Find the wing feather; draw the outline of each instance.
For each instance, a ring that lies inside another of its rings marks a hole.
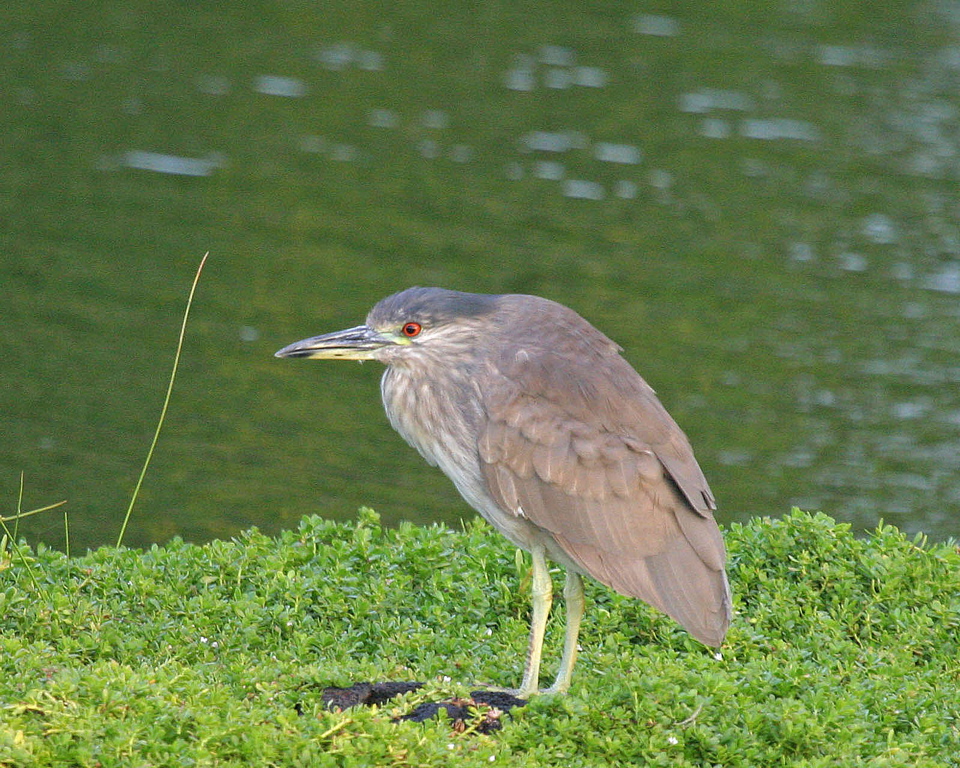
[[[480,441],[481,469],[491,495],[500,507],[522,516],[546,532],[578,568],[621,593],[638,597],[668,614],[704,643],[720,645],[730,619],[730,594],[724,571],[725,554],[722,538],[712,514],[714,499],[686,438],[643,379],[613,349],[562,359],[548,349],[506,348],[491,373],[500,385],[488,388],[485,401],[488,423]]]

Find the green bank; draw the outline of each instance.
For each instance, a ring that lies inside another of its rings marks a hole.
[[[73,558],[42,546],[34,550],[4,541],[0,571],[0,764],[6,768],[36,766],[370,766],[555,766],[650,765],[675,766],[946,766],[960,758],[960,554],[954,542],[931,545],[884,526],[862,540],[827,517],[795,511],[783,520],[758,519],[726,531],[736,615],[725,645],[717,656],[653,610],[591,584],[581,655],[570,696],[540,698],[502,718],[502,730],[483,736],[440,719],[421,724],[392,722],[424,700],[461,695],[482,683],[517,684],[527,628],[528,565],[479,521],[455,532],[440,526],[383,528],[376,514],[364,509],[356,522],[336,523],[312,517],[274,539],[251,530],[233,540],[191,545],[178,540],[144,550],[104,548]],[[327,712],[320,697],[326,686],[385,680],[426,680],[426,688],[376,707]],[[554,621],[547,634],[547,664],[556,663],[562,638]]]

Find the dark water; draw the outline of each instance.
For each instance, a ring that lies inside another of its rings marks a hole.
[[[960,11],[955,3],[676,5],[668,14],[645,13],[621,3],[403,4],[356,3],[337,12],[315,6],[101,2],[64,10],[53,3],[7,4],[0,12],[0,282],[0,505],[12,515],[24,472],[24,510],[66,498],[72,548],[114,542],[159,412],[191,273],[204,251],[212,254],[199,290],[170,414],[125,541],[139,546],[177,534],[199,541],[255,525],[272,532],[308,513],[352,517],[358,505],[372,505],[389,521],[456,521],[471,514],[450,485],[391,433],[379,406],[376,366],[274,360],[275,349],[301,337],[359,323],[373,301],[404,286],[434,284],[464,290],[537,293],[567,303],[618,341],[688,433],[717,495],[723,522],[783,513],[792,505],[822,510],[862,531],[882,520],[938,538],[960,535]],[[58,510],[21,524],[31,538],[64,547],[64,519]]]

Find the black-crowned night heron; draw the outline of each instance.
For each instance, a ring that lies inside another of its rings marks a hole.
[[[520,697],[537,693],[544,631],[553,598],[547,557],[566,567],[566,632],[559,672],[549,692],[564,692],[570,685],[584,603],[581,574],[587,574],[622,594],[639,598],[674,618],[695,637],[709,646],[720,646],[731,618],[731,597],[726,576],[724,543],[713,515],[715,501],[688,441],[649,386],[620,355],[620,347],[570,309],[552,301],[530,295],[479,295],[432,288],[411,288],[380,301],[368,314],[365,325],[299,341],[276,352],[276,356],[379,361],[387,366],[381,382],[382,399],[391,425],[431,464],[441,467],[468,503],[510,541],[531,553],[533,606],[530,637]]]

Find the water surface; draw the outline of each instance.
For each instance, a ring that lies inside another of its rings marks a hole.
[[[24,472],[24,510],[66,498],[72,547],[113,542],[158,415],[192,269],[210,251],[167,424],[126,541],[142,545],[178,534],[196,541],[255,525],[272,532],[311,512],[351,518],[360,504],[374,506],[388,520],[456,522],[471,513],[449,484],[391,433],[379,406],[376,367],[274,360],[273,350],[304,336],[357,324],[377,298],[415,283],[476,291],[537,293],[571,305],[619,343],[688,433],[720,502],[722,522],[783,513],[792,505],[821,510],[864,531],[883,520],[939,538],[960,535],[960,204],[957,200],[960,16],[949,3],[724,5],[678,4],[670,14],[641,13],[622,4],[525,3],[457,9],[441,3],[351,4],[349,12],[316,7],[208,8],[203,4],[101,2],[62,10],[43,2],[1,10],[0,127],[6,145],[0,172],[0,274],[4,296],[0,337],[0,498],[13,513]],[[53,512],[22,526],[33,539],[64,547],[63,518]]]

